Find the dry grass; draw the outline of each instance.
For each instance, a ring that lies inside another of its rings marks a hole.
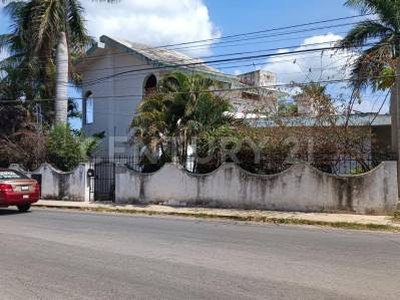
[[[270,224],[301,225],[336,228],[339,229],[354,230],[396,232],[400,232],[400,227],[393,226],[389,225],[369,223],[364,224],[351,222],[329,221],[308,220],[297,218],[285,218],[262,216],[256,216],[222,215],[209,213],[173,212],[168,212],[140,209],[141,210],[118,208],[95,207],[91,208],[69,208],[75,210],[106,213],[129,214],[135,214],[148,215],[185,217],[201,219],[228,220],[243,222],[254,222]],[[394,214],[396,215],[392,218],[400,223],[400,211]]]

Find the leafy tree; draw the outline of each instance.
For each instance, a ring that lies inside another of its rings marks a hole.
[[[73,134],[68,126],[64,124],[60,124],[55,126],[50,133],[49,138],[47,144],[49,155],[49,161],[54,165],[61,170],[66,171],[72,170],[81,160],[81,150],[78,146],[77,139]]]
[[[297,116],[298,114],[298,107],[296,104],[290,103],[279,103],[278,108],[278,116],[281,117],[290,117]]]
[[[69,171],[76,167],[80,162],[85,161],[98,149],[100,138],[95,136],[85,138],[83,135],[77,135],[73,132],[68,124],[59,124],[54,126],[50,132],[47,142],[48,156],[49,162],[51,163],[61,170],[65,171]]]
[[[67,123],[68,104],[67,85],[72,76],[71,57],[78,57],[83,54],[86,48],[93,40],[88,36],[84,25],[83,8],[79,0],[61,0],[53,1],[43,0],[19,1],[1,0],[5,3],[10,3],[5,7],[13,22],[11,33],[0,36],[0,49],[9,48],[11,56],[3,64],[3,69],[10,71],[10,66],[18,67],[20,71],[9,72],[9,76],[19,76],[29,74],[25,84],[17,87],[27,94],[26,85],[30,83],[41,88],[28,89],[32,95],[38,91],[42,91],[39,97],[46,95],[47,99],[55,98],[54,104],[55,118],[55,123]],[[116,0],[102,0],[109,2],[116,2]]]

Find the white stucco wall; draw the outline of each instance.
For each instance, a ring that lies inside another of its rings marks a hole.
[[[263,176],[251,174],[232,164],[225,164],[212,173],[205,175],[193,175],[171,164],[166,165],[156,173],[148,174],[141,174],[130,171],[121,166],[117,168],[116,181],[116,203],[124,203],[138,201],[144,203],[167,203],[172,201],[184,204],[202,204],[221,207],[255,209],[302,211],[310,212],[321,211],[346,211],[360,213],[383,213],[395,210],[398,200],[397,173],[396,162],[384,162],[376,169],[366,174],[357,176],[339,177],[323,173],[305,164],[296,164],[281,174]]]

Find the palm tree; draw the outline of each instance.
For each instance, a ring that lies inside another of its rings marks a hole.
[[[346,36],[338,45],[346,49],[359,48],[363,50],[361,54],[357,59],[352,70],[352,80],[354,88],[354,95],[358,96],[360,91],[370,84],[375,89],[384,89],[391,88],[391,102],[390,106],[392,135],[392,149],[400,158],[400,132],[399,128],[400,122],[399,118],[400,106],[400,83],[399,79],[400,67],[399,61],[400,53],[400,1],[396,0],[346,0],[345,5],[349,7],[358,9],[364,14],[371,14],[372,17],[355,25]],[[400,185],[400,164],[398,164],[398,182]]]
[[[22,2],[12,2],[6,6],[5,10],[11,18],[12,22],[12,32],[7,34],[0,35],[0,50],[6,49],[11,55],[0,62],[1,78],[1,83],[2,87],[0,95],[1,99],[16,99],[23,95],[30,99],[42,98],[46,99],[49,95],[50,90],[46,84],[51,76],[51,60],[47,60],[47,68],[44,62],[37,56],[30,55],[31,46],[26,36],[29,36],[30,27],[25,16],[29,8],[27,4]]]
[[[350,30],[344,39],[339,42],[339,46],[346,49],[360,48],[363,50],[360,56],[356,60],[353,66],[352,73],[352,81],[357,95],[359,91],[371,85],[376,89],[382,89],[390,87],[394,82],[394,75],[394,70],[398,64],[398,60],[400,53],[400,1],[386,0],[346,0],[345,5],[351,8],[359,9],[362,14],[372,15],[372,17],[358,23]],[[387,80],[388,78],[393,80]]]
[[[320,117],[329,116],[335,113],[331,97],[327,92],[327,88],[326,85],[322,85],[319,83],[311,82],[307,84],[298,85],[302,90],[302,92],[294,97],[298,103],[300,102],[307,107],[311,108],[313,110],[311,113],[314,113],[316,117]],[[301,111],[297,113],[305,113]],[[310,113],[308,110],[306,114]]]
[[[83,15],[83,8],[79,0],[33,0],[26,2],[3,0],[2,3],[11,2],[6,6],[13,20],[13,33],[0,37],[0,48],[7,46],[19,57],[28,57],[32,59],[36,58],[40,60],[39,66],[47,70],[55,66],[55,100],[54,104],[55,118],[55,123],[67,123],[68,99],[67,85],[71,77],[69,72],[72,68],[69,68],[71,53],[79,54],[83,54],[86,48],[92,41],[88,35],[84,25]],[[95,1],[105,1],[111,3],[119,0],[92,0]]]
[[[132,123],[132,127],[136,129],[136,133],[145,144],[149,145],[153,151],[161,149],[163,161],[169,161],[173,160],[175,155],[170,153],[177,153],[177,157],[182,165],[186,162],[188,146],[194,142],[192,138],[223,125],[231,124],[232,118],[227,112],[233,110],[229,101],[217,95],[212,89],[218,86],[218,83],[208,78],[198,75],[188,76],[179,72],[175,72],[165,76],[159,83],[156,92],[143,100],[137,109],[137,113]]]

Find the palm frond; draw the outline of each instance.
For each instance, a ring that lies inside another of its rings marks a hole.
[[[387,27],[376,21],[367,20],[359,23],[352,28],[345,38],[341,40],[338,44],[339,46],[347,49],[352,48],[359,47],[363,47],[369,41],[374,39],[378,39],[380,40],[384,39],[388,42],[387,38],[393,34],[393,30]],[[382,41],[378,41],[379,44],[383,44]]]
[[[84,54],[86,47],[94,42],[94,39],[88,35],[88,33],[85,27],[85,22],[82,16],[83,16],[84,10],[82,6],[79,1],[75,0],[69,0],[68,3],[67,15],[68,35],[70,39],[71,43],[71,47],[76,54]]]
[[[374,14],[378,16],[382,23],[396,31],[400,30],[399,18],[400,8],[400,4],[398,1],[388,0],[346,0],[345,5],[353,9],[357,9],[363,14]]]
[[[379,83],[382,79],[381,75],[383,71],[387,68],[395,68],[397,60],[396,58],[393,58],[391,45],[387,44],[378,44],[365,50],[355,61],[352,68],[351,72],[351,76],[352,84],[355,90],[356,94],[365,89],[368,85],[372,85],[374,89],[379,86]]]
[[[59,1],[33,1],[37,4],[31,7],[30,16],[29,14],[32,27],[32,41],[36,52],[46,52],[43,54],[49,55],[49,50],[54,48],[58,41],[60,32],[66,32],[65,19],[66,13],[65,0],[61,0]]]
[[[374,89],[387,87],[391,80],[383,77],[393,73],[392,70],[398,62],[400,54],[400,1],[386,0],[347,0],[345,3],[346,6],[357,9],[364,14],[374,14],[374,20],[365,20],[358,23],[349,31],[345,38],[338,43],[341,48],[346,49],[360,48],[361,54],[352,63],[351,77],[355,95],[359,95],[360,91],[371,85]]]
[[[13,34],[1,34],[0,37],[0,51],[2,51],[8,49],[12,41]]]

